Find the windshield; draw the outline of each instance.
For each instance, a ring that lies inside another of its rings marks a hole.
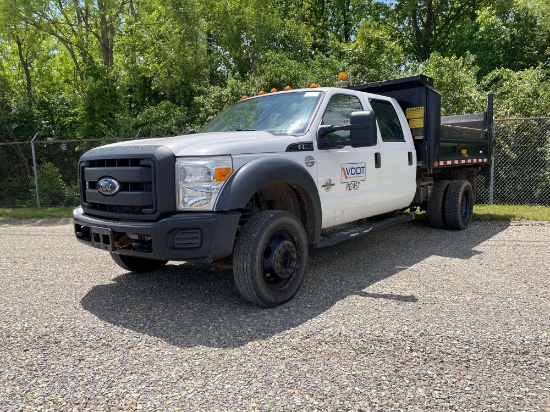
[[[307,130],[323,92],[319,91],[300,91],[302,92],[282,93],[265,95],[260,97],[243,100],[227,108],[207,123],[200,133],[251,130],[267,131],[274,134],[293,135],[303,134]]]

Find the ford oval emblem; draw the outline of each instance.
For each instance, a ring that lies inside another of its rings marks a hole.
[[[118,193],[120,189],[120,183],[113,178],[109,177],[104,177],[97,182],[97,187],[98,192],[106,196],[112,196]]]

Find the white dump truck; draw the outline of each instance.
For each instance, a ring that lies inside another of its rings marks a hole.
[[[491,98],[486,113],[442,118],[440,114],[441,97],[432,87],[432,80],[422,75],[344,88],[327,87],[291,90],[243,99],[220,113],[199,132],[173,137],[138,140],[112,144],[89,150],[79,161],[81,206],[73,212],[75,235],[80,242],[109,252],[116,263],[129,271],[144,272],[159,270],[169,261],[201,260],[218,266],[232,267],[237,288],[244,298],[258,305],[272,307],[285,303],[297,293],[305,275],[309,248],[325,247],[387,226],[412,220],[416,209],[426,210],[432,227],[460,230],[470,226],[478,176],[489,177],[493,142]]]

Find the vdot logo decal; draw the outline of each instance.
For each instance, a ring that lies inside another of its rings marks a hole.
[[[355,181],[366,181],[366,163],[348,163],[341,165],[341,183],[345,183]]]

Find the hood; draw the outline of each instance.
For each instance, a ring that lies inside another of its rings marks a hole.
[[[230,132],[202,133],[164,138],[156,138],[128,141],[111,144],[103,147],[111,147],[163,145],[169,148],[177,156],[203,156],[207,155],[244,154],[267,153],[284,152],[290,144],[301,141],[295,136],[279,136],[263,131],[234,131]]]

